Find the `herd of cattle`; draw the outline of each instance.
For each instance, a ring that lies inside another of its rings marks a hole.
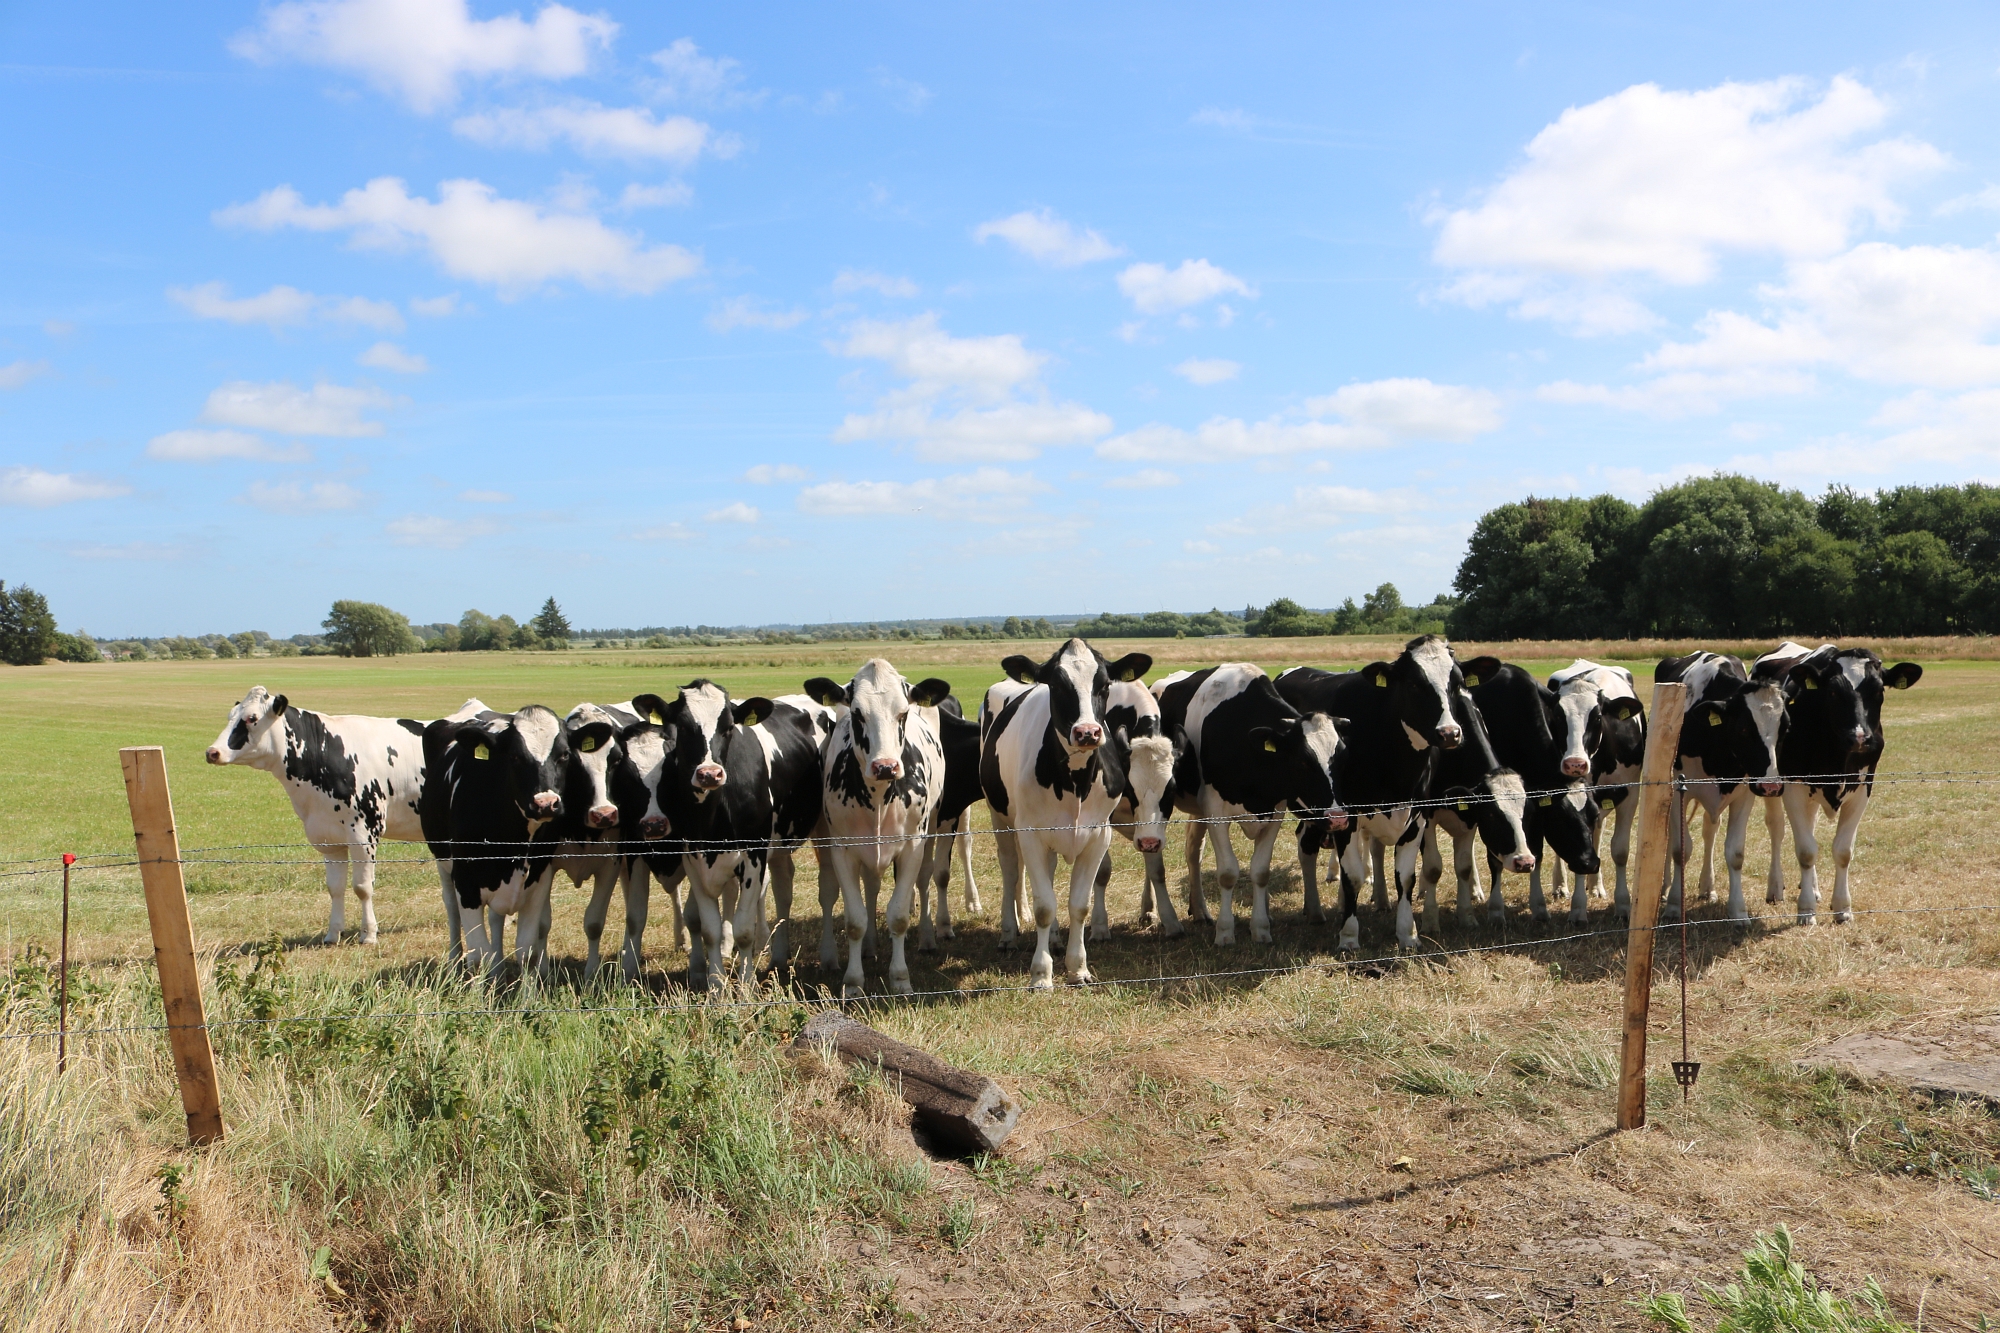
[[[986,801],[1002,869],[1001,947],[1034,930],[1031,984],[1053,987],[1052,932],[1067,931],[1065,975],[1090,980],[1085,942],[1109,938],[1104,901],[1113,833],[1130,840],[1145,862],[1141,923],[1180,935],[1163,859],[1170,818],[1184,814],[1187,921],[1210,920],[1202,875],[1204,839],[1213,848],[1221,899],[1213,919],[1217,945],[1234,944],[1241,868],[1229,830],[1249,835],[1250,938],[1272,940],[1267,890],[1274,847],[1292,815],[1308,920],[1324,921],[1319,855],[1330,843],[1339,869],[1339,948],[1360,947],[1359,893],[1372,865],[1379,910],[1393,881],[1396,943],[1415,947],[1417,899],[1435,933],[1440,831],[1452,839],[1460,920],[1476,922],[1475,838],[1486,850],[1488,919],[1505,922],[1504,873],[1527,875],[1532,916],[1548,920],[1541,879],[1545,848],[1573,878],[1568,920],[1584,923],[1599,880],[1602,825],[1610,823],[1617,909],[1628,904],[1626,865],[1647,718],[1628,671],[1580,660],[1543,681],[1489,656],[1459,662],[1443,638],[1421,636],[1394,658],[1346,673],[1296,667],[1276,677],[1239,662],[1143,681],[1153,659],[1137,652],[1112,660],[1075,638],[1044,662],[1011,655],[969,720],[944,680],[907,681],[887,660],[870,660],[846,683],[815,677],[799,695],[734,699],[708,679],[616,704],[497,713],[475,700],[436,722],[318,714],[254,686],[234,708],[206,759],[273,772],[327,866],[330,944],[341,936],[349,880],[362,909],[362,941],[374,942],[373,867],[382,840],[426,841],[436,858],[453,956],[498,965],[506,917],[516,917],[515,953],[526,962],[543,957],[556,873],[592,887],[583,920],[593,975],[613,888],[624,889],[623,974],[638,977],[652,882],[668,891],[677,943],[685,927],[693,985],[752,977],[760,954],[787,965],[795,857],[810,842],[819,863],[822,974],[844,967],[843,993],[863,993],[882,878],[890,877],[888,987],[910,991],[905,935],[917,924],[921,949],[952,936],[948,891],[955,850],[963,856],[968,909],[980,910],[969,850],[971,806]],[[1766,901],[1782,901],[1781,839],[1789,821],[1800,872],[1798,920],[1809,924],[1818,910],[1816,814],[1834,820],[1834,919],[1850,917],[1849,865],[1882,750],[1882,692],[1914,684],[1921,666],[1884,667],[1872,651],[1786,644],[1752,663],[1706,651],[1660,663],[1654,678],[1687,686],[1679,769],[1707,819],[1700,894],[1713,897],[1713,837],[1724,823],[1729,916],[1746,919],[1741,873],[1750,806],[1763,797],[1773,850]]]

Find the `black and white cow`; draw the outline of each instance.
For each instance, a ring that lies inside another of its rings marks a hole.
[[[1687,797],[1699,804],[1705,815],[1701,892],[1704,902],[1714,898],[1712,855],[1716,830],[1726,813],[1725,857],[1729,872],[1728,913],[1733,921],[1749,919],[1741,885],[1749,814],[1755,797],[1781,795],[1784,787],[1778,758],[1790,724],[1781,682],[1770,673],[1753,677],[1738,657],[1703,651],[1680,658],[1663,660],[1655,669],[1655,683],[1681,682],[1687,689],[1677,763],[1687,785]],[[1680,843],[1685,819],[1670,820],[1671,841],[1676,851],[1676,874],[1669,910],[1683,911],[1687,848]]]
[[[980,729],[978,721],[965,718],[958,700],[949,694],[938,708],[939,736],[945,758],[945,778],[930,837],[926,841],[924,866],[919,879],[919,949],[927,951],[937,949],[937,941],[954,937],[948,896],[954,855],[963,860],[966,912],[976,914],[982,911],[971,857],[971,807],[984,799],[978,778]],[[931,904],[933,885],[936,901],[935,928],[932,924]]]
[[[821,818],[819,738],[815,721],[801,710],[759,696],[735,702],[714,682],[699,678],[682,687],[671,702],[655,694],[636,695],[631,704],[658,741],[625,733],[621,813],[635,809],[640,838],[671,837],[680,850],[690,892],[689,916],[699,921],[700,957],[690,938],[690,976],[705,975],[708,988],[719,988],[732,967],[744,981],[753,976],[757,956],[770,941],[763,903],[775,853],[794,851],[808,839]],[[789,902],[779,903],[781,921],[789,914]]]
[[[311,846],[323,857],[330,908],[325,943],[337,943],[343,930],[349,880],[362,913],[362,944],[376,944],[379,930],[374,905],[375,863],[381,841],[419,842],[425,839],[419,812],[427,773],[422,739],[427,722],[370,716],[325,714],[294,707],[258,684],[233,707],[220,734],[205,753],[209,765],[239,764],[271,773],[282,784]],[[484,703],[470,698],[450,719],[459,721],[486,711]],[[454,928],[451,953],[458,955],[460,940]],[[443,886],[448,906],[453,902],[448,882]]]
[[[1457,916],[1462,927],[1475,925],[1474,903],[1478,887],[1473,845],[1475,835],[1485,847],[1492,889],[1489,905],[1498,898],[1501,865],[1519,874],[1534,870],[1536,862],[1525,825],[1527,786],[1519,772],[1507,766],[1497,753],[1480,705],[1463,693],[1453,701],[1464,739],[1458,747],[1440,754],[1433,768],[1430,811],[1420,842],[1419,883],[1426,930],[1436,936],[1439,926],[1436,892],[1443,870],[1438,841],[1440,832],[1451,836],[1457,893]],[[1475,671],[1463,667],[1468,685],[1478,682]]]
[[[1214,937],[1217,945],[1232,945],[1235,938],[1233,894],[1242,872],[1231,843],[1230,827],[1240,824],[1251,838],[1252,941],[1272,942],[1268,897],[1269,864],[1288,809],[1304,823],[1345,829],[1348,820],[1335,778],[1344,750],[1345,721],[1316,708],[1294,706],[1255,663],[1230,663],[1184,675],[1169,676],[1155,685],[1165,727],[1185,734],[1187,758],[1180,773],[1193,781],[1179,789],[1179,807],[1192,817],[1185,839],[1190,919],[1207,919],[1201,876],[1201,851],[1204,835],[1215,850],[1220,900]]]
[[[1906,661],[1885,669],[1878,656],[1868,649],[1841,649],[1829,643],[1811,651],[1790,641],[1756,661],[1760,672],[1781,671],[1790,723],[1779,749],[1779,768],[1784,777],[1782,803],[1765,800],[1774,859],[1767,902],[1782,903],[1783,887],[1777,852],[1788,819],[1800,868],[1798,919],[1802,925],[1815,922],[1818,904],[1816,819],[1823,810],[1833,822],[1834,885],[1830,907],[1838,924],[1852,919],[1849,873],[1860,824],[1870,798],[1875,773],[1886,744],[1880,713],[1886,689],[1907,689],[1922,677],[1923,667]]]
[[[559,850],[570,742],[561,718],[547,708],[531,704],[512,714],[485,711],[469,719],[443,719],[427,725],[422,738],[429,775],[418,814],[442,880],[453,890],[446,904],[455,939],[462,934],[467,954],[492,970],[500,960],[505,917],[518,915],[516,955],[525,965],[542,961],[548,895]],[[584,734],[608,740],[610,726],[592,722]]]
[[[1002,951],[1010,951],[1017,947],[1019,934],[1018,851],[1016,844],[1004,821],[989,819],[996,846],[996,857],[1002,869],[1002,883],[998,948]],[[1034,663],[1022,669],[1023,678],[1006,677],[990,686],[983,693],[977,717],[983,755],[985,737],[1008,704],[1035,685]],[[1006,881],[1006,868],[1011,865],[1016,869],[1016,878],[1011,888]],[[1054,928],[1059,932],[1065,928],[1059,919]],[[984,795],[984,786],[982,777],[982,800]]]
[[[1525,810],[1531,914],[1538,923],[1550,919],[1541,879],[1545,847],[1555,852],[1555,864],[1567,864],[1573,876],[1569,921],[1581,925],[1589,920],[1585,878],[1600,870],[1595,834],[1599,810],[1591,801],[1589,777],[1592,752],[1600,741],[1607,710],[1616,716],[1627,712],[1626,700],[1606,705],[1580,689],[1565,698],[1516,665],[1500,664],[1482,671],[1466,670],[1473,700],[1477,703],[1499,760],[1521,775],[1530,796]],[[1504,922],[1506,910],[1499,869],[1489,862],[1493,882],[1488,909],[1493,922]]]
[[[1000,844],[1003,885],[1003,935],[1016,914],[1022,870],[1027,870],[1038,937],[1030,968],[1030,982],[1035,989],[1053,989],[1053,968],[1048,942],[1057,912],[1054,877],[1059,857],[1071,861],[1066,974],[1073,983],[1089,982],[1084,925],[1099,864],[1108,851],[1112,818],[1126,787],[1117,746],[1111,741],[1105,717],[1111,679],[1136,681],[1151,667],[1151,656],[1133,652],[1111,663],[1082,639],[1071,638],[1041,665],[1019,654],[1006,658],[1001,667],[1013,681],[1032,675],[1035,684],[1017,694],[983,729],[980,775]]]
[[[1191,761],[1184,731],[1166,726],[1157,699],[1143,682],[1112,681],[1105,713],[1114,745],[1121,747],[1121,765],[1127,773],[1127,789],[1114,814],[1114,830],[1138,850],[1145,866],[1139,917],[1142,926],[1158,921],[1162,937],[1173,938],[1186,933],[1172,906],[1165,873],[1163,846],[1167,828],[1179,799],[1179,776],[1198,774]],[[1099,870],[1094,892],[1091,931],[1092,940],[1109,939],[1110,930],[1105,900],[1112,869],[1108,854]]]
[[[620,955],[623,977],[629,983],[641,976],[643,934],[648,916],[651,875],[636,851],[622,843],[621,814],[614,791],[615,777],[623,761],[621,735],[640,721],[628,703],[612,705],[578,704],[563,721],[570,750],[556,868],[578,886],[591,885],[582,923],[587,943],[585,979],[595,977],[601,964],[601,939],[613,888],[623,886],[625,915]]]
[[[844,902],[848,955],[842,995],[865,996],[864,941],[873,913],[873,902],[864,895],[863,866],[878,876],[893,868],[894,882],[885,923],[891,939],[890,988],[896,994],[912,992],[905,946],[929,832],[943,791],[946,761],[938,733],[936,708],[950,692],[949,683],[932,677],[912,686],[888,661],[877,658],[866,662],[845,687],[824,676],[805,681],[805,693],[827,708],[844,705],[846,711],[825,743],[822,764],[822,799],[829,855]]]
[[[1567,718],[1594,705],[1599,715],[1598,741],[1590,751],[1589,780],[1598,815],[1592,829],[1592,849],[1595,853],[1605,822],[1613,824],[1609,849],[1615,868],[1614,910],[1621,916],[1629,912],[1628,863],[1632,826],[1639,804],[1639,783],[1646,736],[1646,717],[1631,674],[1625,667],[1602,666],[1580,658],[1549,677],[1548,686],[1557,693]],[[1586,876],[1579,890],[1583,902],[1602,896],[1601,873]],[[1561,887],[1561,866],[1554,870],[1556,886]],[[1572,736],[1579,733],[1572,721]]]
[[[1417,946],[1413,901],[1417,866],[1437,755],[1461,745],[1465,733],[1454,701],[1465,693],[1464,677],[1447,641],[1427,634],[1410,641],[1395,661],[1378,661],[1352,673],[1331,673],[1308,667],[1289,670],[1278,679],[1278,691],[1293,704],[1348,719],[1334,785],[1352,821],[1343,829],[1301,822],[1298,859],[1310,893],[1308,912],[1317,906],[1316,863],[1321,842],[1331,831],[1341,866],[1341,950],[1359,949],[1358,897],[1368,871],[1362,837],[1395,850],[1397,941],[1404,948]]]

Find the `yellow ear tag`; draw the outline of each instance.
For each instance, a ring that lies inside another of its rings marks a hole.
[[[1463,813],[1469,810],[1468,804],[1464,802],[1459,802],[1456,806],[1457,811]]]
[[[1480,683],[1480,677],[1475,674],[1465,676],[1465,682],[1468,688],[1477,688]]]
[[[1375,685],[1380,688],[1386,688],[1388,683],[1385,673],[1377,673],[1375,677]]]
[[[1722,721],[1721,717],[1712,713],[1708,715],[1708,724],[1711,726],[1717,726],[1721,725]]]
[[[483,743],[476,746],[473,752],[474,758],[480,760],[488,760],[490,757],[490,752],[488,747]]]
[[[1616,802],[1611,798],[1604,798],[1600,803],[1601,809],[1607,812],[1614,810]]]
[[[1538,807],[1547,808],[1552,805],[1552,797],[1545,796],[1538,799]]]
[[[661,713],[657,709],[649,711],[649,722],[656,725],[663,724],[663,719]]]
[[[1268,752],[1277,752],[1278,747],[1274,739],[1266,739],[1263,743],[1263,748]]]
[[[753,712],[746,715],[741,724],[745,726],[755,726],[759,720],[758,715]]]
[[[583,740],[580,749],[585,753],[589,753],[594,752],[598,745],[598,740],[594,737],[588,737]]]
[[[1805,688],[1808,690],[1816,690],[1819,688],[1816,681],[1808,676],[1805,682]]]

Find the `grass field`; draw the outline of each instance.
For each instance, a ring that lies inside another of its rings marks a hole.
[[[867,1078],[782,1058],[797,1006],[684,1007],[675,988],[685,968],[655,912],[645,992],[579,992],[580,894],[558,887],[552,969],[537,1004],[440,980],[437,884],[418,847],[396,848],[378,883],[381,945],[318,947],[327,899],[287,803],[269,776],[200,763],[232,703],[254,682],[314,709],[435,716],[474,694],[499,707],[614,700],[707,674],[738,695],[793,692],[808,675],[844,676],[873,651],[975,698],[1012,644],[927,643],[43,667],[0,673],[0,873],[65,850],[130,855],[118,746],[165,745],[183,849],[234,848],[188,870],[212,1019],[365,1016],[217,1029],[227,1141],[189,1153],[161,1033],[111,1032],[79,1039],[59,1080],[51,1042],[7,1041],[0,1053],[0,1328],[958,1328],[975,1312],[1019,1328],[1629,1327],[1643,1294],[1722,1279],[1757,1230],[1788,1223],[1809,1266],[1843,1291],[1877,1274],[1904,1318],[1959,1328],[2000,1313],[2000,1117],[1977,1104],[1933,1104],[1796,1068],[1806,1049],[1853,1030],[1924,1029],[2000,1013],[2000,912],[1866,913],[2000,903],[1993,837],[2000,785],[1884,783],[1863,830],[1853,925],[1799,930],[1753,888],[1750,928],[1712,924],[1720,904],[1697,906],[1690,1000],[1701,1083],[1685,1111],[1663,1065],[1679,1035],[1673,986],[1656,991],[1652,1131],[1610,1136],[1622,943],[1600,908],[1584,935],[1537,930],[1519,911],[1503,936],[1445,921],[1441,947],[1510,946],[1429,961],[1335,965],[1332,928],[1305,927],[1287,838],[1274,881],[1275,944],[1219,950],[1201,937],[1164,943],[1134,927],[1139,864],[1121,843],[1115,853],[1114,940],[1090,953],[1106,982],[1298,966],[1288,973],[877,1005],[870,1022],[1014,1086],[1030,1108],[1003,1156],[969,1163],[930,1159],[912,1139],[898,1100]],[[2000,669],[1976,642],[1894,645],[1928,670],[1916,690],[1889,699],[1886,773],[2000,768]],[[110,1029],[160,1021],[143,905],[130,869],[78,875],[73,923],[75,1023]],[[7,1030],[49,1026],[59,880],[0,877]],[[997,950],[997,867],[983,838],[976,863],[987,906],[938,957],[912,954],[916,989],[979,991],[1023,983],[1027,958]],[[1143,644],[1163,671],[1253,650],[1267,667],[1360,664],[1395,645],[1298,640]],[[1567,663],[1576,645],[1511,645],[1502,654],[1538,672]],[[813,939],[818,902],[807,857],[795,911]],[[1760,887],[1767,852],[1755,820],[1747,875]],[[1367,915],[1363,939],[1386,955],[1390,923]],[[1645,679],[1660,644],[1625,663]]]

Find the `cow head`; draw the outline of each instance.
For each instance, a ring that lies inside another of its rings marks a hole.
[[[1528,873],[1534,870],[1537,862],[1529,847],[1524,825],[1527,800],[1524,781],[1516,771],[1502,768],[1487,774],[1473,787],[1458,786],[1446,789],[1444,797],[1454,802],[1459,818],[1473,825],[1488,852],[1514,873]]]
[[[611,793],[611,777],[618,763],[619,742],[612,717],[593,704],[579,704],[563,722],[570,757],[564,788],[566,808],[581,813],[585,826],[594,832],[614,827],[619,824],[619,810]]]
[[[1113,733],[1114,748],[1123,756],[1127,795],[1133,811],[1132,839],[1139,852],[1151,854],[1161,849],[1177,795],[1176,775],[1187,747],[1186,734],[1177,726],[1167,735],[1162,729],[1158,714],[1142,714],[1128,726],[1118,726]]]
[[[1683,727],[1720,728],[1721,762],[1709,764],[1710,771],[1719,775],[1741,776],[1758,796],[1780,796],[1784,785],[1779,765],[1779,752],[1789,725],[1782,683],[1770,675],[1740,682],[1727,696],[1705,700],[1685,716]]]
[[[1866,649],[1839,650],[1829,645],[1787,664],[1782,675],[1793,732],[1807,728],[1823,742],[1841,750],[1848,770],[1874,764],[1882,752],[1881,707],[1886,688],[1907,688],[1922,676],[1922,667],[1906,662],[1884,670],[1877,655]]]
[[[452,732],[452,741],[460,748],[461,762],[493,765],[493,778],[528,826],[531,835],[564,813],[563,790],[571,753],[561,718],[541,705],[528,705],[515,713],[461,723]]]
[[[243,764],[255,768],[270,770],[282,770],[285,748],[281,723],[288,706],[288,699],[282,694],[274,696],[262,685],[252,687],[232,709],[222,731],[206,752],[206,760],[210,765]]]
[[[1596,874],[1600,868],[1594,833],[1599,812],[1585,783],[1575,782],[1558,792],[1546,792],[1535,798],[1534,818],[1550,849],[1575,873],[1581,875]]]
[[[643,841],[659,841],[672,832],[665,789],[673,780],[676,733],[664,724],[665,703],[654,694],[632,701],[642,720],[621,731],[611,777],[613,798],[618,808],[621,826],[635,830]]]
[[[727,784],[727,754],[740,728],[750,727],[770,716],[774,706],[771,700],[760,696],[733,702],[721,687],[706,679],[697,679],[682,687],[671,704],[652,694],[634,696],[633,707],[650,721],[656,715],[674,735],[673,759],[676,776],[699,801]]]
[[[1317,711],[1280,717],[1270,726],[1253,726],[1247,731],[1252,762],[1262,760],[1270,770],[1270,785],[1286,793],[1286,803],[1302,818],[1325,819],[1333,829],[1345,829],[1349,818],[1337,795],[1336,768],[1343,750],[1348,718],[1333,718]]]
[[[850,742],[862,772],[871,784],[888,784],[905,776],[903,758],[908,717],[912,708],[937,707],[951,694],[949,682],[933,677],[913,686],[888,661],[877,658],[865,663],[844,689],[830,678],[816,677],[805,682],[804,691],[817,702],[829,708],[847,707]]]
[[[1442,749],[1455,749],[1463,740],[1463,729],[1452,711],[1451,698],[1466,687],[1466,680],[1445,639],[1434,635],[1425,635],[1410,641],[1395,662],[1376,662],[1364,668],[1362,674],[1375,686],[1389,691],[1391,710],[1401,723],[1412,747],[1420,750],[1435,745]],[[1482,666],[1492,661],[1492,669],[1498,669],[1498,662],[1484,658],[1476,660]]]
[[[1018,682],[1047,686],[1050,698],[1051,726],[1072,759],[1079,759],[1101,746],[1106,740],[1105,714],[1110,680],[1138,681],[1152,666],[1152,657],[1143,653],[1130,653],[1111,663],[1081,638],[1071,638],[1045,663],[1037,664],[1025,655],[1012,655],[1002,660],[1002,670]]]
[[[1604,741],[1607,727],[1630,721],[1640,715],[1640,705],[1636,697],[1605,698],[1597,683],[1588,679],[1575,679],[1565,683],[1559,692],[1542,691],[1552,734],[1561,748],[1560,770],[1565,779],[1586,779],[1591,773],[1592,759]]]

